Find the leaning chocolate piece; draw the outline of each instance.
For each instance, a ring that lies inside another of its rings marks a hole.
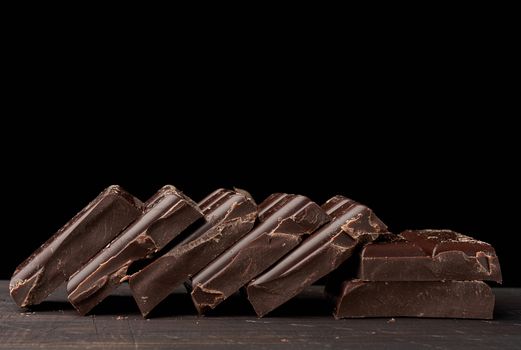
[[[276,308],[302,291],[303,289],[335,269],[350,256],[357,245],[371,241],[387,231],[387,227],[374,214],[370,209],[356,202],[341,196],[335,196],[323,205],[332,221],[314,233],[295,249],[281,260],[273,267],[254,279],[247,287],[248,298],[255,310],[258,316],[262,316]]]
[[[329,216],[316,204],[306,197],[298,195],[278,194],[270,197],[259,206],[261,222],[249,233],[207,266],[192,278],[192,298],[197,309],[201,313],[213,308],[237,291],[253,278],[268,268],[301,242],[305,237],[330,220]]]
[[[201,209],[207,218],[207,222],[192,232],[183,240],[169,251],[152,262],[140,271],[130,276],[129,283],[134,297],[143,316],[147,315],[165,298],[177,287],[194,275],[244,235],[251,230],[257,215],[257,206],[251,197],[243,192],[223,190],[217,190],[214,195],[206,198],[200,203]]]
[[[137,199],[117,186],[110,186],[50,238],[27,259],[17,267],[10,281],[10,293],[16,304],[22,307],[38,304],[70,277],[75,272],[126,227],[138,217],[142,211],[142,203]]]
[[[401,238],[391,242],[380,242],[367,245],[362,251],[358,278],[370,281],[428,281],[451,280],[488,280],[501,283],[502,279],[499,262],[494,249],[490,244],[476,240],[470,237],[448,230],[409,230],[403,232],[397,237]]]
[[[197,220],[203,217],[196,203],[179,191],[174,186],[168,185],[160,189],[146,204],[144,213],[132,224],[101,251],[71,278],[68,284],[68,298],[72,305],[82,314],[86,314],[95,306],[102,301],[125,280],[129,268],[132,263],[151,256],[159,251]]]
[[[274,193],[269,196],[262,202],[258,205],[258,218],[261,222],[262,221],[272,213],[276,205],[285,198],[287,198],[289,195],[285,193]]]
[[[220,200],[225,197],[228,197],[230,194],[230,190],[219,188],[208,195],[204,198],[198,203],[199,207],[203,213],[205,215],[206,215],[212,212],[212,205]]]
[[[332,288],[329,286],[326,292],[335,305],[334,318],[391,317],[418,317],[451,318],[492,319],[495,299],[490,287],[486,283],[479,281],[419,281],[369,282],[358,280],[344,281],[339,287]],[[336,293],[329,293],[330,288]]]

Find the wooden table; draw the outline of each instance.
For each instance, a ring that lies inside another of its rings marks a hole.
[[[335,320],[331,317],[328,305],[322,297],[321,288],[312,287],[268,317],[258,319],[244,299],[238,296],[229,299],[210,316],[197,317],[188,295],[180,291],[169,298],[161,308],[161,312],[151,319],[142,319],[127,288],[123,288],[96,308],[93,315],[82,317],[66,302],[63,291],[57,292],[46,302],[30,311],[19,309],[9,297],[7,281],[0,281],[0,349],[77,349],[81,348],[98,349],[150,349],[207,347],[213,349],[247,348],[262,349],[282,348],[287,349],[325,349],[358,348],[405,349],[431,348],[435,349],[452,348],[457,349],[494,348],[505,349],[512,348],[521,349],[521,289],[496,288],[496,313],[494,321],[441,319],[367,319]]]

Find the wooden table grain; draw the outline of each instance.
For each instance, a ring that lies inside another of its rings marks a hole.
[[[496,300],[495,320],[415,319],[410,318],[333,320],[328,303],[323,299],[320,287],[312,287],[267,317],[258,319],[243,298],[239,295],[232,297],[211,314],[204,317],[197,317],[188,295],[180,290],[161,305],[161,311],[150,319],[142,319],[127,288],[122,288],[95,309],[92,315],[83,317],[78,315],[66,301],[63,290],[56,293],[47,301],[31,310],[19,309],[9,297],[7,281],[0,281],[0,349],[164,349],[168,348],[253,349],[338,349],[353,348],[410,349],[428,348],[437,349],[473,349],[480,348],[521,349],[521,289],[495,288]]]

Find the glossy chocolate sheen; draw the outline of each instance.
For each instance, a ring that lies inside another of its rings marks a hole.
[[[10,282],[10,293],[16,304],[22,307],[38,304],[63,283],[75,272],[140,215],[142,211],[142,203],[137,199],[117,186],[110,186],[105,190],[40,247],[15,270]]]
[[[248,298],[259,316],[263,316],[299,293],[305,288],[335,269],[344,261],[349,258],[357,245],[374,240],[382,233],[387,233],[387,227],[374,214],[370,209],[354,201],[342,196],[335,196],[323,205],[328,215],[332,217],[332,221],[314,233],[295,249],[281,260],[273,267],[254,279],[247,287]]]
[[[482,281],[418,281],[370,282],[358,280],[344,281],[339,287],[328,287],[326,292],[334,304],[334,318],[393,317],[416,317],[449,318],[492,319],[495,299],[490,287]],[[332,294],[330,290],[336,291]]]
[[[243,236],[251,230],[257,216],[257,206],[251,197],[244,192],[218,190],[201,201],[200,206],[208,221],[189,235],[176,246],[155,260],[140,271],[130,276],[129,283],[134,297],[143,315],[147,315],[165,298],[177,287],[197,273],[209,263]]]
[[[397,237],[401,238],[391,242],[383,242],[373,243],[365,246],[361,253],[361,260],[358,278],[369,281],[428,281],[451,280],[488,280],[501,283],[502,279],[499,262],[494,249],[490,244],[476,240],[470,237],[448,230],[409,230],[403,232]]]
[[[276,208],[277,204],[280,208],[280,202],[288,199],[289,194],[283,193],[273,193],[262,202],[258,206],[258,217],[259,221],[264,221],[266,217],[270,216]]]
[[[92,259],[69,280],[68,287],[68,299],[81,314],[85,314],[104,299],[126,279],[128,269],[132,263],[151,256],[160,250],[197,220],[203,217],[196,203],[184,195],[173,186],[167,185],[160,189],[146,204],[144,213],[131,225]]]
[[[237,291],[253,278],[265,270],[300,243],[304,237],[308,235],[327,222],[330,218],[321,207],[304,196],[284,194],[276,194],[269,197],[259,205],[260,222],[253,230],[192,278],[192,298],[200,314],[213,308]]]

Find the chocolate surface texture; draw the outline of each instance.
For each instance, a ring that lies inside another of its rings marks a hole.
[[[305,288],[335,269],[343,262],[350,257],[357,245],[375,240],[380,235],[387,232],[387,227],[374,214],[369,208],[343,196],[336,196],[324,203],[323,208],[333,220],[315,232],[293,251],[287,255],[274,266],[250,282],[247,287],[247,295],[258,316],[262,316],[276,308],[299,293]]]
[[[310,234],[330,219],[322,208],[304,196],[278,193],[271,196],[259,205],[259,222],[254,229],[196,275],[192,279],[192,290],[191,295],[197,310],[201,313],[213,308],[237,291],[253,278],[264,271],[299,244],[305,236]]]
[[[134,297],[143,315],[147,315],[165,298],[177,287],[188,280],[243,236],[251,230],[257,216],[257,207],[250,195],[242,191],[232,191],[221,189],[216,191],[201,201],[199,205],[207,220],[205,224],[197,228],[174,247],[153,261],[140,271],[130,276],[129,283]]]
[[[361,252],[357,276],[353,279],[340,273],[333,274],[326,287],[326,293],[332,300],[335,306],[334,316],[338,318],[357,317],[424,317],[489,319],[493,318],[494,297],[489,286],[481,281],[486,280],[501,282],[501,273],[498,259],[493,248],[489,244],[449,230],[407,230],[387,242],[374,242],[365,246]]]
[[[146,204],[144,213],[132,224],[92,259],[69,280],[68,287],[68,299],[81,314],[85,314],[104,299],[127,278],[128,270],[132,263],[152,256],[163,248],[197,220],[203,217],[196,203],[177,190],[174,186],[166,185],[157,192]]]
[[[84,264],[86,263],[126,227],[139,217],[142,211],[142,203],[137,199],[118,186],[110,186],[105,190],[49,239],[28,258],[17,267],[10,281],[10,294],[18,306],[25,307],[41,303],[45,298],[63,283]]]
[[[489,244],[449,230],[409,230],[401,233],[396,241],[367,244],[362,251],[358,279],[370,281],[428,281],[451,280],[487,280],[501,283],[502,279],[500,267],[494,248]]]
[[[420,317],[492,319],[495,299],[490,287],[482,281],[421,281],[369,282],[358,280],[344,281],[335,294],[328,294],[335,304],[334,316],[338,318],[387,317]]]

